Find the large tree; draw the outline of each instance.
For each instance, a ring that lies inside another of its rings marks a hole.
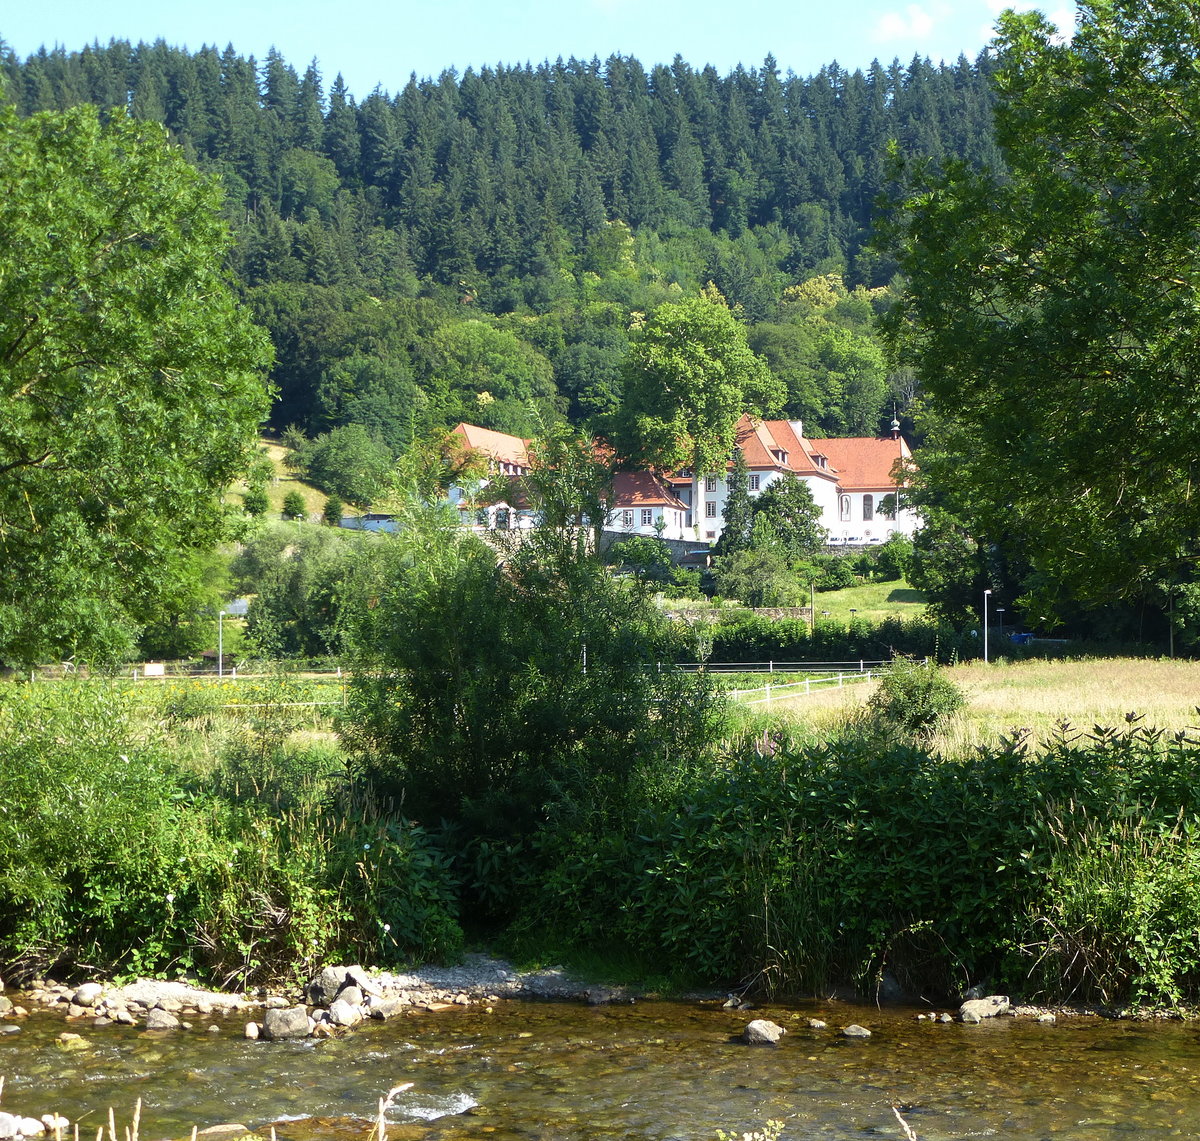
[[[90,106],[20,119],[9,106],[0,106],[0,564],[0,661],[30,661],[51,654],[111,655],[127,647],[138,626],[157,617],[195,565],[188,552],[215,544],[223,532],[222,491],[247,467],[269,394],[259,372],[269,360],[269,344],[237,307],[224,268],[227,235],[219,216],[221,190],[195,173],[160,128],[115,114],[104,120]]]
[[[723,472],[733,448],[738,420],[747,411],[759,414],[774,412],[783,404],[786,389],[748,345],[746,328],[711,285],[697,297],[662,305],[646,321],[627,358],[625,373],[625,399],[619,443],[627,457],[668,469],[690,466],[697,474]]]
[[[1045,604],[1071,596],[1095,604],[1144,592],[1154,581],[1173,578],[1196,557],[1200,521],[1200,353],[1200,148],[1195,144],[1200,115],[1200,13],[1190,0],[1092,0],[1079,5],[1079,28],[1068,43],[1041,16],[1006,14],[999,24],[996,128],[1007,169],[1004,173],[951,164],[941,173],[909,169],[908,194],[892,208],[889,230],[909,286],[889,325],[893,346],[922,378],[937,429],[920,465],[927,485],[953,484],[974,535],[1028,551]]]

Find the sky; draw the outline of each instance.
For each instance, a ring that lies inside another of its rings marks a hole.
[[[915,55],[952,62],[962,53],[972,60],[989,41],[1000,9],[1040,7],[1062,30],[1071,27],[1073,5],[1056,0],[1041,4],[994,0],[546,0],[378,0],[370,3],[320,0],[27,0],[9,3],[0,18],[0,38],[23,59],[42,46],[77,50],[91,42],[161,40],[194,51],[207,44],[263,59],[271,46],[301,73],[315,57],[327,86],[340,71],[355,98],[366,97],[377,85],[390,92],[399,92],[413,72],[420,78],[482,65],[536,63],[561,58],[602,59],[614,54],[636,57],[646,68],[679,55],[696,69],[711,63],[724,75],[739,63],[755,68],[771,53],[782,71],[808,77],[835,59],[846,70],[865,69],[873,59],[907,62]]]

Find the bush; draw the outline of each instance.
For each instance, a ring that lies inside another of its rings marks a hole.
[[[269,497],[264,487],[256,485],[248,487],[242,497],[243,503],[243,509],[246,514],[253,517],[262,517],[269,509]]]
[[[868,716],[888,727],[898,729],[917,738],[928,738],[944,719],[961,708],[965,700],[961,690],[945,676],[937,665],[929,660],[919,661],[903,656],[896,656],[867,704]]]
[[[287,491],[282,504],[282,517],[287,520],[304,520],[307,516],[307,510],[303,495],[295,489]]]

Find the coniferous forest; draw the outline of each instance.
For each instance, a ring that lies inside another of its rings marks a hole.
[[[523,435],[563,419],[600,422],[621,403],[620,366],[639,315],[712,282],[745,315],[751,344],[788,388],[786,412],[814,435],[870,433],[912,398],[912,378],[888,373],[871,320],[890,300],[895,264],[869,247],[874,202],[885,187],[888,140],[911,156],[997,164],[991,124],[990,57],[938,67],[921,58],[849,71],[833,62],[808,78],[782,72],[775,58],[723,75],[676,58],[670,65],[620,57],[450,71],[358,97],[313,63],[303,69],[272,51],[262,62],[208,46],[192,53],[159,42],[42,50],[22,61],[0,41],[0,69],[7,95],[21,115],[88,102],[163,124],[195,165],[222,178],[236,243],[233,268],[255,319],[269,331],[275,347],[273,428],[296,427],[311,437],[353,423],[394,455],[416,434],[463,420]]]

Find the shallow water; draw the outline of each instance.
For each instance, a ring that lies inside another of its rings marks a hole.
[[[1200,1138],[1200,1030],[1189,1024],[1116,1022],[1074,1017],[1050,1026],[1007,1017],[972,1026],[915,1021],[916,1012],[823,1004],[729,1012],[717,1004],[642,1002],[605,1008],[563,1003],[501,1003],[491,1015],[472,1007],[372,1023],[337,1040],[290,1043],[249,1042],[241,1036],[242,1020],[194,1019],[191,1032],[148,1033],[125,1027],[65,1026],[61,1016],[37,1013],[18,1034],[0,1037],[4,1110],[35,1115],[55,1110],[81,1123],[80,1137],[93,1136],[113,1106],[121,1128],[142,1098],[142,1138],[185,1137],[193,1127],[235,1121],[257,1129],[275,1121],[280,1139],[363,1137],[370,1130],[379,1098],[392,1086],[413,1082],[388,1114],[390,1140],[493,1138],[497,1141],[631,1138],[652,1141],[713,1141],[718,1129],[741,1132],[780,1118],[788,1140],[904,1136],[891,1107],[896,1104],[922,1141],[993,1136],[1008,1141]],[[747,1047],[732,1040],[752,1017],[767,1017],[790,1029],[777,1048]],[[87,1050],[66,1054],[54,1041],[65,1028],[85,1036]],[[848,1041],[837,1032],[854,1021],[873,1030],[870,1040]],[[811,1031],[809,1017],[825,1018],[829,1030]]]

